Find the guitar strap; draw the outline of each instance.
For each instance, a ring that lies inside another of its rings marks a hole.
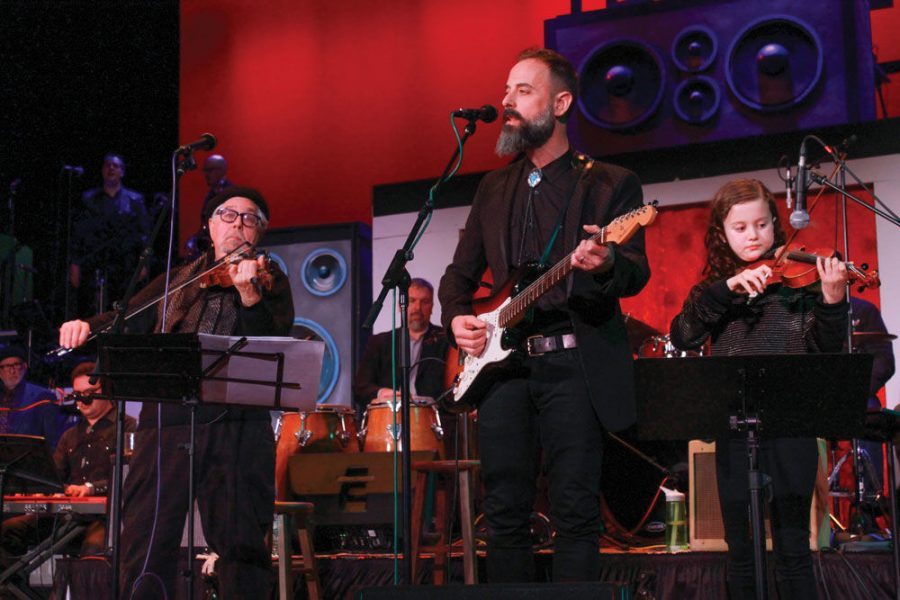
[[[575,167],[580,170],[579,175],[559,213],[557,221],[552,234],[542,254],[539,264],[540,269],[545,269],[548,265],[551,250],[556,240],[564,222],[568,207],[576,193],[582,183],[588,184],[588,179],[592,173],[593,159],[582,153],[575,152],[572,159]]]

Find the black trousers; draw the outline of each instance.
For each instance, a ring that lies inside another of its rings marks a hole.
[[[602,522],[598,497],[603,441],[601,424],[592,407],[576,349],[524,360],[530,375],[498,383],[479,407],[478,423],[479,447],[485,491],[484,508],[489,538],[487,562],[489,581],[533,581],[535,572],[529,522],[536,495],[536,480],[540,467],[541,449],[545,459],[548,478],[551,522],[556,532],[552,578],[557,581],[593,581],[599,577],[599,544]]]
[[[759,470],[771,478],[772,501],[769,505],[774,553],[776,582],[780,599],[817,598],[817,591],[809,542],[810,509],[817,471],[818,451],[815,439],[807,438],[763,440],[759,454]],[[749,519],[748,458],[746,440],[741,438],[722,438],[717,440],[716,457],[718,487],[728,550],[728,590],[732,600],[755,598],[754,555]]]
[[[271,587],[271,556],[265,540],[273,519],[274,487],[274,437],[269,421],[243,421],[235,420],[197,426],[196,495],[204,534],[211,549],[220,556],[215,567],[219,582],[219,598],[224,600],[268,597]],[[120,577],[120,591],[123,598],[157,599],[163,597],[163,588],[170,599],[174,597],[177,576],[176,563],[188,509],[188,457],[185,447],[189,439],[189,426],[181,425],[138,431],[123,494],[123,527],[121,541],[122,567]],[[158,518],[154,516],[157,499],[159,503]],[[162,446],[157,447],[158,434]]]

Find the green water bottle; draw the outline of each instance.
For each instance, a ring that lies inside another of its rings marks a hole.
[[[689,549],[688,529],[685,496],[682,492],[664,487],[660,487],[666,496],[666,516],[665,520],[666,528],[666,550],[669,552],[679,552]]]

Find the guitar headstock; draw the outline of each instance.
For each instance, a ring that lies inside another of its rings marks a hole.
[[[605,241],[619,244],[623,243],[629,239],[642,227],[646,227],[653,223],[658,213],[655,203],[642,206],[616,218],[605,227]]]

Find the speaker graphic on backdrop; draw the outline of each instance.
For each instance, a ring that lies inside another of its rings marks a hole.
[[[545,22],[545,45],[560,52],[575,64],[581,83],[581,96],[568,128],[574,146],[592,155],[616,154],[875,120],[874,60],[868,3],[857,0],[824,0],[816,5],[788,0],[749,2],[742,0],[685,0],[678,2],[645,3],[561,16]]]
[[[361,324],[370,307],[372,299],[372,244],[370,228],[362,223],[346,223],[314,227],[274,229],[267,232],[259,248],[267,252],[287,275],[290,282],[295,313],[292,335],[301,339],[310,337],[326,342],[325,355],[317,403],[352,405],[352,381],[363,344]]]

